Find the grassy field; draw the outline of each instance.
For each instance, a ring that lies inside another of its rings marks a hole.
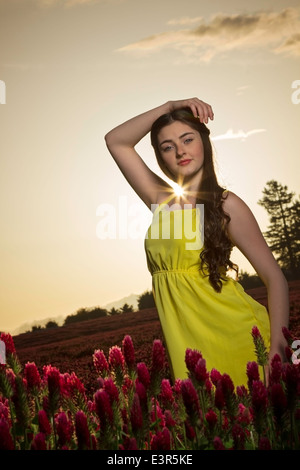
[[[163,341],[163,337],[158,316],[157,310],[153,308],[135,312],[76,323],[57,328],[38,330],[34,332],[21,334],[14,337],[17,353],[22,364],[34,361],[40,370],[46,364],[50,364],[59,368],[62,373],[75,371],[78,377],[82,379],[87,388],[87,392],[93,392],[97,387],[92,358],[94,350],[101,349],[107,354],[110,347],[116,345],[120,346],[125,335],[131,335],[135,348],[137,362],[144,362],[148,364],[151,357],[153,339],[159,339]],[[296,337],[300,339],[300,281],[293,281],[289,283],[291,312],[290,321],[290,329]],[[267,306],[267,293],[265,287],[248,290],[247,293],[264,305]]]

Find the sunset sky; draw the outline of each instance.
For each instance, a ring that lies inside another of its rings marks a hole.
[[[300,79],[300,1],[262,0],[244,1],[158,0],[0,0],[0,79],[6,86],[5,104],[0,104],[0,215],[1,219],[0,330],[12,332],[22,324],[71,314],[81,307],[103,306],[133,293],[138,295],[151,288],[151,277],[147,267],[144,249],[144,237],[152,215],[128,184],[106,149],[103,135],[121,122],[167,101],[197,96],[213,106],[215,118],[210,125],[220,182],[243,199],[254,213],[263,231],[268,227],[267,213],[257,202],[267,181],[275,179],[299,195],[300,153],[300,104],[292,100],[294,82]],[[117,217],[116,238],[99,239],[99,224],[105,207],[115,211]],[[137,147],[150,169],[162,175],[157,165],[147,136]],[[243,270],[254,272],[243,256],[234,251],[232,258]]]

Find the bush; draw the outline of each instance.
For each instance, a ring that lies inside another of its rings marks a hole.
[[[149,308],[153,308],[156,306],[155,303],[153,295],[154,294],[150,291],[145,291],[145,292],[141,294],[138,298],[138,309],[141,310]]]
[[[75,314],[68,315],[65,319],[64,324],[65,325],[82,321],[94,319],[107,316],[109,312],[105,309],[99,307],[95,307],[91,309],[82,308],[78,310]]]
[[[46,325],[45,326],[46,329],[53,328],[57,328],[58,326],[57,322],[53,321],[48,321]]]
[[[249,273],[241,271],[239,274],[238,278],[238,282],[242,285],[244,289],[250,289],[258,287],[263,287],[264,285],[259,276],[255,275],[250,275]]]

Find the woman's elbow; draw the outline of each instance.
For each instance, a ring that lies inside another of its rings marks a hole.
[[[109,149],[112,144],[112,140],[113,140],[112,138],[111,131],[107,133],[104,137],[105,142],[107,147],[108,147]]]
[[[283,272],[279,266],[278,267],[278,268],[269,273],[268,274],[265,279],[265,283],[266,287],[270,287],[274,286],[278,288],[279,286],[284,290],[288,291],[289,289],[288,282]]]

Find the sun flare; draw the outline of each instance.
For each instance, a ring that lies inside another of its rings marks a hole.
[[[177,184],[175,185],[174,186],[174,193],[177,194],[175,195],[179,197],[183,196],[184,192],[184,189],[180,186]]]

